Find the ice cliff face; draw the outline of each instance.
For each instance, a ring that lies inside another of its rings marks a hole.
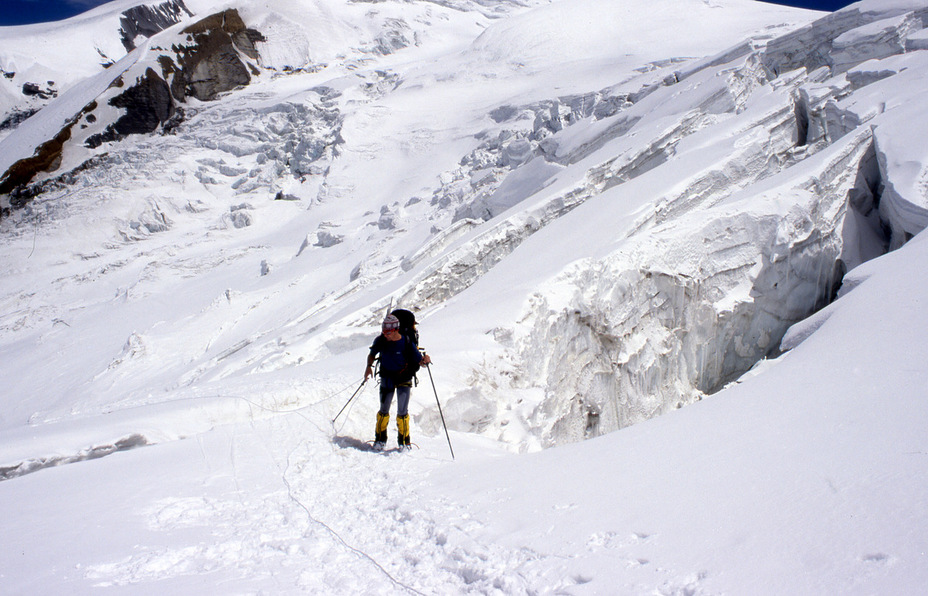
[[[542,3],[536,12],[511,2],[397,3],[243,3],[234,9],[203,0],[136,11],[136,49],[61,94],[32,118],[10,124],[0,142],[5,241],[30,255],[25,238],[49,223],[49,236],[98,210],[107,215],[74,246],[40,306],[31,292],[30,262],[10,269],[12,315],[0,323],[7,344],[30,345],[23,362],[52,358],[41,326],[99,308],[108,311],[112,326],[99,334],[97,351],[74,348],[81,376],[77,410],[98,408],[107,394],[126,407],[149,399],[157,386],[169,397],[194,392],[216,380],[304,369],[333,371],[365,349],[386,307],[395,303],[419,311],[426,346],[454,361],[446,414],[451,428],[482,433],[530,448],[597,436],[704,398],[780,351],[786,330],[838,297],[845,272],[903,244],[928,224],[921,99],[927,72],[924,1],[863,2],[817,20],[782,9],[720,3],[729,11],[750,11],[723,25],[705,3],[691,2],[695,42],[635,54],[631,40],[608,46],[617,26],[632,33],[645,14],[656,38],[678,24],[673,2],[627,13],[602,0],[584,1],[613,25],[591,32],[593,41],[548,58],[550,45],[577,32],[550,34],[550,26],[591,26],[559,4]],[[436,412],[423,406],[416,424],[437,428]],[[10,390],[17,396],[41,389],[22,382]],[[150,302],[167,305],[170,315],[149,314]],[[88,281],[111,283],[102,299]],[[735,29],[742,32],[722,44],[710,40]],[[51,272],[62,266],[58,256],[43,261]],[[19,404],[10,415],[33,416]],[[92,354],[116,352],[99,362]]]
[[[924,8],[912,11],[851,7],[768,43],[763,48],[729,52],[721,62],[674,73],[658,88],[610,102],[611,122],[584,134],[548,125],[551,116],[592,120],[600,97],[583,98],[588,113],[576,115],[569,106],[536,108],[532,132],[500,135],[495,166],[512,167],[509,148],[518,143],[522,170],[536,177],[533,194],[552,173],[550,164],[578,164],[587,169],[582,182],[548,196],[544,207],[504,218],[436,274],[464,286],[529,237],[569,233],[568,224],[545,228],[551,220],[601,216],[588,202],[625,202],[643,192],[654,195],[653,205],[633,221],[613,220],[616,247],[602,255],[575,261],[534,294],[516,324],[494,329],[507,365],[475,372],[474,385],[487,388],[500,373],[507,381],[499,392],[526,397],[520,413],[545,445],[587,438],[638,422],[699,399],[734,381],[764,358],[776,356],[786,329],[835,299],[847,270],[900,245],[926,227],[925,154],[901,156],[919,144],[906,135],[924,133],[907,108],[908,91],[922,87],[907,77],[924,76],[924,56],[905,52],[923,26]],[[504,436],[513,416],[499,414],[499,399],[478,390],[461,393],[462,429],[487,429]],[[519,175],[516,169],[494,188],[483,189],[457,213],[471,217],[493,218],[514,203],[504,183]],[[676,102],[675,115],[654,127],[645,126],[649,117]],[[449,288],[449,283],[426,280],[407,301],[427,300],[422,287]],[[633,130],[638,134],[633,144],[622,143]]]
[[[928,9],[916,2],[888,2],[880,6],[870,2],[856,4],[818,20],[809,25],[770,42],[764,55],[765,66],[774,74],[785,72],[801,67],[811,70],[827,65],[836,74],[870,59],[879,59],[905,52],[908,37],[923,28],[923,20],[928,14]]]

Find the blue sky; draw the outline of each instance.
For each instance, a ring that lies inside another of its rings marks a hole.
[[[110,0],[0,0],[0,26],[28,24],[32,23],[54,21],[74,16],[97,6],[104,4]]]
[[[16,25],[59,20],[79,14],[91,8],[104,4],[110,0],[0,0],[0,26]],[[774,3],[820,10],[836,10],[852,2],[848,0],[780,0]]]
[[[771,3],[798,7],[824,11],[835,11],[858,0],[794,0],[782,0],[774,1],[770,0]]]

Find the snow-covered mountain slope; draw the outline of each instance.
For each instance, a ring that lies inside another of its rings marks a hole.
[[[919,271],[928,204],[921,97],[925,88],[923,0],[863,1],[830,16],[744,0],[680,1],[225,2],[185,0],[182,5],[118,1],[52,27],[11,28],[0,37],[0,122],[2,284],[0,288],[0,500],[23,538],[3,548],[22,562],[0,568],[15,592],[88,590],[93,586],[293,592],[527,592],[734,593],[909,592],[923,584],[925,407]],[[369,384],[335,423],[331,420],[360,384],[365,353],[391,304],[417,310],[423,343],[435,362],[413,394],[413,437],[422,449],[405,459],[367,454],[377,400]],[[32,78],[56,81],[54,93],[22,95]],[[435,398],[439,398],[458,460],[451,462]]]
[[[207,18],[201,13],[156,35],[113,66],[69,89],[35,117],[23,122],[3,140],[1,169],[18,172],[25,157],[64,126],[70,136],[46,160],[59,168],[49,173],[27,168],[10,194],[12,205],[27,204],[4,220],[25,251],[20,287],[27,288],[38,273],[46,286],[58,279],[63,296],[48,290],[36,301],[24,289],[11,293],[11,312],[28,311],[10,317],[15,337],[32,343],[35,353],[17,348],[14,358],[34,359],[47,348],[60,353],[70,342],[42,341],[38,313],[46,311],[59,328],[74,329],[78,322],[59,315],[105,308],[109,323],[96,340],[75,332],[69,357],[77,375],[61,397],[70,410],[150,402],[153,385],[170,395],[203,380],[257,371],[267,372],[330,356],[341,367],[343,350],[364,347],[391,295],[425,314],[468,286],[528,236],[605,188],[589,188],[588,179],[629,149],[601,146],[619,140],[638,153],[638,133],[619,134],[647,112],[658,128],[641,133],[671,145],[700,126],[691,111],[723,111],[731,105],[729,86],[687,56],[702,54],[713,40],[722,48],[757,30],[764,37],[810,17],[784,8],[734,2],[727,18],[718,18],[721,10],[694,3],[693,36],[615,67],[613,87],[600,89],[604,75],[571,77],[571,86],[587,85],[585,95],[540,98],[537,78],[514,63],[494,61],[503,49],[534,51],[554,37],[545,53],[557,54],[556,22],[570,23],[576,7],[554,4],[529,12],[521,28],[478,11],[407,4],[367,6],[315,3],[266,12],[246,4],[236,13],[255,33],[257,57],[239,55],[259,76],[218,102],[195,94],[189,72],[178,96],[178,69],[189,60],[190,37]],[[351,23],[402,29],[410,47],[389,53],[371,50],[372,33],[355,24],[356,35],[338,44],[344,55],[333,64],[318,64],[312,48],[274,24],[321,21],[329,23],[325,48]],[[680,25],[663,10],[594,2],[587,12],[606,16],[601,32],[618,22],[651,22],[651,36],[670,38]],[[144,107],[168,97],[155,126],[171,134],[126,136],[119,129],[130,91],[160,86],[171,94],[143,91]],[[27,375],[19,375],[6,421],[59,417],[23,399],[40,387]],[[64,269],[56,267],[58,243],[38,243],[39,231],[57,226],[81,232]],[[484,331],[519,319],[502,298],[462,342],[477,346]],[[515,310],[558,270],[530,265],[524,288],[512,294]],[[700,73],[675,100],[655,93],[667,78],[684,77],[683,63]],[[551,73],[571,72],[584,55],[602,60],[593,47],[582,46],[548,68]],[[299,59],[286,71],[263,61],[282,52]],[[448,271],[474,258],[481,262],[468,277]],[[589,256],[586,249],[565,251],[561,267]],[[183,282],[187,271],[205,284],[202,292]],[[155,295],[173,315],[167,318],[150,304]],[[467,369],[482,369],[471,359],[453,358]],[[731,37],[717,39],[721,22]],[[475,20],[488,29],[460,27]],[[667,118],[656,118],[655,107],[662,105]],[[501,217],[505,209],[518,205],[512,217]],[[505,393],[480,398],[507,401]],[[53,250],[44,265],[43,244]],[[221,311],[237,301],[236,314]],[[125,296],[114,310],[115,295]]]

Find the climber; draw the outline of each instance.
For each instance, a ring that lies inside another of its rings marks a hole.
[[[418,349],[413,332],[407,330],[405,336],[402,332],[400,320],[393,314],[389,314],[382,323],[382,333],[373,342],[367,360],[365,381],[373,375],[373,363],[380,354],[380,408],[377,414],[374,449],[380,452],[386,445],[390,409],[395,391],[397,399],[397,417],[398,445],[401,450],[411,449],[409,425],[408,405],[415,373],[421,365],[428,365],[431,361],[429,356]]]

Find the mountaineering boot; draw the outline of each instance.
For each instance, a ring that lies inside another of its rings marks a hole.
[[[398,443],[400,450],[407,450],[411,449],[409,430],[409,414],[397,417]]]
[[[378,411],[375,434],[374,450],[381,451],[385,446],[387,439],[387,430],[389,422],[389,414],[383,414]]]

